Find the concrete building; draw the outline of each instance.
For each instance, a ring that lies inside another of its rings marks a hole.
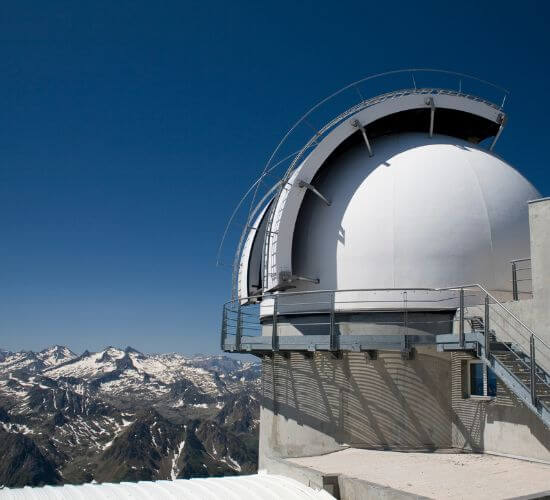
[[[422,455],[428,468],[436,471],[440,453],[480,453],[489,470],[498,455],[514,462],[514,470],[539,464],[542,483],[528,477],[506,496],[533,494],[550,488],[550,203],[515,169],[493,152],[507,121],[503,105],[465,92],[436,87],[418,88],[410,88],[363,99],[346,109],[340,109],[289,159],[278,183],[248,212],[248,220],[236,251],[233,300],[224,306],[221,344],[226,352],[248,352],[263,358],[260,440],[260,468],[273,473],[284,473],[313,485],[339,489],[342,498],[412,496],[428,493],[412,481],[410,489],[395,488],[390,479],[380,489],[366,473],[378,462],[409,454],[399,466],[404,470]],[[352,483],[343,464],[351,448],[359,450],[365,474]],[[311,464],[324,455],[330,475]],[[498,499],[496,485],[479,484]],[[274,170],[275,155],[260,178]],[[431,480],[445,488],[446,481],[434,475]]]

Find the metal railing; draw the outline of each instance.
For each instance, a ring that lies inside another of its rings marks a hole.
[[[276,182],[277,188],[273,196],[277,199],[290,174],[309,151],[317,145],[319,141],[335,127],[349,116],[363,109],[383,101],[415,93],[458,95],[465,98],[482,102],[498,110],[502,109],[508,96],[508,91],[502,87],[470,75],[443,70],[424,68],[412,68],[386,72],[364,78],[342,88],[316,104],[300,117],[284,135],[270,156],[259,177],[251,186],[239,202],[230,217],[219,246],[217,260],[219,266],[224,264],[223,253],[227,240],[235,239],[230,246],[237,249],[232,258],[232,274],[233,298],[237,297],[237,286],[238,264],[244,238],[242,233],[246,233],[253,221],[254,214],[261,208],[258,200],[263,200],[264,206],[270,200],[265,196]],[[231,228],[237,228],[237,235],[230,236]],[[266,246],[270,245],[270,238],[266,238]],[[401,90],[387,92],[388,88]],[[238,223],[240,213],[242,219]],[[269,250],[263,255],[269,255]]]
[[[526,295],[524,294],[532,295],[532,275],[531,258],[524,258],[520,259],[515,259],[511,261],[512,279],[513,300],[517,301],[521,295]]]
[[[417,344],[436,344],[436,336],[448,337],[448,342],[456,343],[458,349],[476,349],[480,341],[486,359],[491,360],[493,356],[503,352],[508,353],[521,372],[530,374],[527,381],[511,370],[511,376],[531,393],[533,404],[538,404],[538,393],[541,389],[545,395],[550,395],[550,346],[527,326],[496,297],[497,293],[489,291],[478,283],[444,288],[318,290],[270,293],[230,301],[224,304],[221,333],[221,349],[230,352],[260,352],[295,351],[398,350],[405,351]],[[357,313],[376,313],[368,318],[363,315],[363,321],[357,319]],[[428,311],[439,312],[440,316],[426,315]],[[349,313],[355,314],[356,321],[350,321]],[[447,311],[448,317],[441,317],[441,311]]]
[[[490,292],[479,284],[457,287],[461,294],[466,290],[474,290],[485,298],[481,304],[464,307],[470,315],[480,315],[484,318],[483,333],[483,349],[485,358],[492,364],[498,357],[498,353],[504,352],[509,355],[517,369],[508,369],[509,375],[514,378],[517,383],[530,392],[531,402],[535,407],[542,403],[546,406],[550,406],[550,345],[539,336]],[[459,345],[464,346],[464,333],[459,333]],[[546,400],[539,400],[539,392],[545,395]],[[529,375],[522,378],[522,374]],[[528,259],[520,259],[524,261]],[[496,347],[497,351],[492,347]]]

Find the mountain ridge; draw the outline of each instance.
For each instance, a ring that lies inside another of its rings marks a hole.
[[[0,350],[0,427],[1,453],[13,459],[0,462],[0,486],[14,486],[150,479],[253,473],[256,469],[259,408],[259,363],[234,359],[218,355],[145,354],[130,346],[123,349],[111,346],[96,352],[85,351],[79,356],[65,346],[55,345],[37,352]],[[22,459],[22,450],[33,459],[29,463]]]

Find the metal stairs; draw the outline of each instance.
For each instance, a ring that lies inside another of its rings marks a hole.
[[[437,335],[438,349],[442,351],[468,351],[473,353],[489,367],[506,387],[550,429],[550,374],[548,370],[550,366],[550,347],[509,310],[480,285],[474,285],[485,294],[484,306],[478,306],[483,309],[484,317],[478,316],[465,317],[465,309],[459,310],[461,323],[458,335]],[[499,334],[490,328],[492,317],[505,318],[509,325],[513,323],[513,328],[504,331],[502,320],[499,324]],[[464,322],[469,323],[471,327],[471,333],[464,333]],[[541,358],[545,361],[546,369],[540,364]],[[463,301],[460,308],[464,308]]]
[[[484,345],[480,347],[479,356],[486,365],[490,367],[503,384],[534,413],[542,420],[546,427],[550,429],[550,375],[541,367],[535,363],[534,368],[535,373],[533,378],[531,372],[531,358],[511,343],[491,342],[489,354],[486,350]]]

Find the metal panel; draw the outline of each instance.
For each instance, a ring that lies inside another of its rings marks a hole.
[[[76,486],[70,485],[65,486],[27,487],[19,489],[6,489],[0,490],[0,500],[25,499],[33,500],[94,499],[120,499],[149,500],[153,498],[160,500],[187,499],[222,500],[247,498],[253,500],[306,499],[328,500],[334,497],[322,490],[315,490],[287,477],[268,474],[256,474],[258,475],[215,478],[164,481],[111,484],[88,484]]]

